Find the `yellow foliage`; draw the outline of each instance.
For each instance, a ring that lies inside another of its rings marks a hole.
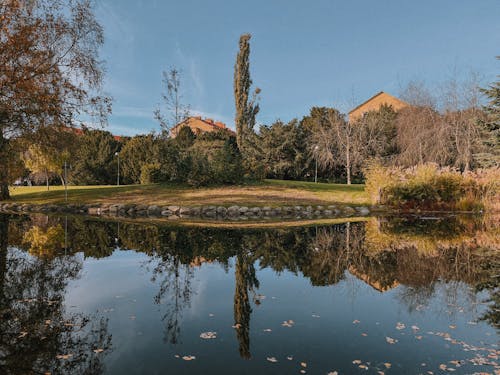
[[[60,249],[64,246],[64,231],[61,225],[59,225],[50,227],[45,231],[37,225],[29,229],[25,234],[23,238],[23,242],[30,245],[29,251],[31,255],[42,257],[51,257]]]

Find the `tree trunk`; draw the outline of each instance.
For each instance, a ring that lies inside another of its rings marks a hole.
[[[5,280],[7,272],[8,233],[9,219],[7,215],[0,215],[0,311],[4,310],[7,306],[3,304],[7,302],[4,297],[5,293],[4,291],[5,285]]]
[[[63,187],[65,187],[66,183],[66,181],[64,179],[63,175],[60,174],[59,176]]]
[[[347,184],[350,185],[351,185],[351,169],[350,150],[350,144],[349,142],[346,151],[346,166]]]
[[[48,170],[45,170],[46,180],[47,191],[49,191],[49,179]]]
[[[9,188],[8,173],[8,160],[9,154],[8,150],[9,146],[9,141],[3,137],[3,133],[0,127],[0,200],[6,200],[10,198]]]

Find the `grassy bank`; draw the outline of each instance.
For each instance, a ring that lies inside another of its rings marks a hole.
[[[199,189],[176,184],[131,185],[125,186],[74,186],[68,187],[68,203],[88,204],[93,203],[121,203],[194,206],[199,205],[222,205],[226,206],[235,205],[260,206],[309,205],[349,204],[354,205],[367,205],[369,201],[363,185],[349,185],[277,180],[265,180],[259,183],[248,185],[213,187]],[[42,186],[34,187],[15,187],[11,189],[12,201],[20,203],[43,204],[65,204],[64,190],[63,186],[51,187],[49,192]]]

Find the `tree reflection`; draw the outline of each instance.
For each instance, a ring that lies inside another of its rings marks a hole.
[[[4,374],[59,373],[98,374],[104,371],[102,360],[104,353],[97,354],[92,350],[99,349],[109,350],[111,338],[107,331],[107,321],[86,315],[69,313],[64,308],[64,296],[68,281],[77,277],[81,268],[81,262],[73,256],[48,257],[44,256],[30,256],[17,249],[8,247],[9,229],[15,227],[9,225],[9,216],[0,215],[0,333],[0,365]],[[43,254],[49,253],[38,243],[38,250]]]
[[[191,282],[193,275],[193,271],[189,265],[182,264],[178,256],[164,256],[154,269],[152,281],[160,280],[160,289],[155,298],[155,303],[166,306],[166,311],[162,318],[166,325],[165,340],[173,344],[179,343],[181,325],[182,313],[184,309],[190,306],[192,290],[191,286]]]
[[[348,277],[355,277],[381,293],[397,287],[399,299],[412,311],[427,303],[445,288],[446,298],[451,302],[464,294],[465,286],[470,286],[475,291],[488,291],[490,304],[482,319],[498,328],[500,296],[498,278],[500,268],[498,236],[498,220],[478,220],[459,217],[427,220],[397,217],[316,227],[306,227],[271,229],[224,229],[172,226],[167,224],[95,219],[87,217],[83,219],[69,218],[66,250],[70,254],[81,252],[86,257],[100,258],[111,255],[116,247],[143,252],[149,256],[153,282],[158,283],[159,289],[154,301],[164,309],[165,341],[175,344],[180,342],[183,312],[190,307],[193,290],[194,268],[206,262],[215,263],[230,271],[230,262],[234,260],[235,289],[233,311],[240,356],[250,359],[250,330],[252,303],[259,303],[252,297],[259,285],[255,267],[271,268],[278,273],[289,272],[302,275],[310,280],[312,285],[321,286],[333,285]],[[73,256],[60,256],[62,219],[57,217],[16,217],[16,225],[0,224],[2,252],[0,256],[0,290],[2,301],[17,301],[32,298],[29,285],[63,291],[68,279],[76,277],[80,266]],[[9,244],[45,256],[34,258],[7,250],[7,229],[9,233]],[[26,290],[26,296],[3,295],[15,284]],[[63,293],[44,299],[42,291],[35,291],[42,294],[36,301],[61,301]],[[12,314],[11,306],[3,305],[0,311]],[[58,343],[65,328],[59,327]],[[61,302],[48,307],[61,309]],[[58,344],[57,354],[62,354],[62,344]],[[42,314],[37,316],[38,322],[46,320]],[[477,295],[472,292],[469,303]],[[16,337],[22,334],[19,327]],[[22,344],[17,338],[15,345]]]
[[[239,352],[241,357],[247,359],[251,358],[250,345],[250,319],[252,311],[249,294],[259,287],[259,282],[256,277],[255,266],[254,268],[255,259],[250,252],[243,251],[236,256],[235,263],[235,283],[234,306],[234,318],[236,334],[239,345]]]

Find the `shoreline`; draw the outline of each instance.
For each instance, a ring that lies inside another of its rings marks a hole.
[[[446,211],[400,210],[379,206],[349,205],[344,203],[335,205],[290,205],[274,207],[268,206],[245,206],[233,205],[229,206],[217,205],[202,205],[197,206],[175,205],[160,206],[160,205],[101,203],[77,204],[35,204],[11,202],[7,203],[0,203],[0,213],[29,214],[33,213],[46,214],[66,214],[108,218],[120,218],[144,220],[151,220],[184,221],[194,220],[200,224],[211,222],[229,223],[234,222],[262,221],[270,223],[276,223],[280,220],[306,223],[314,221],[341,219],[366,218],[371,216],[402,215],[443,215],[472,214],[481,215],[485,212],[463,211]]]

